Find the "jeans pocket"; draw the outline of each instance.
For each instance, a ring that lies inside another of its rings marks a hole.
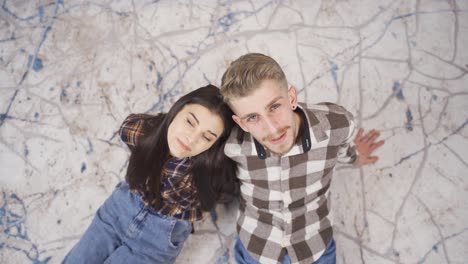
[[[169,245],[174,248],[178,248],[182,246],[185,241],[190,233],[191,227],[190,223],[184,221],[178,220],[174,220],[172,221],[171,222],[171,229],[169,234],[168,241]]]
[[[148,210],[144,207],[143,206],[132,220],[129,225],[126,233],[128,237],[133,238],[137,237],[140,233],[143,227],[144,222],[148,214]]]

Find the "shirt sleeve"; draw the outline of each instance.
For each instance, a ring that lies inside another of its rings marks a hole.
[[[344,141],[340,146],[338,150],[338,162],[341,163],[351,164],[353,163],[357,160],[358,156],[354,143],[354,138],[356,133],[355,129],[356,130],[353,116],[350,112],[346,111],[345,116],[347,117],[349,124],[349,131],[348,135]]]
[[[121,126],[119,130],[119,134],[123,142],[127,144],[131,150],[137,145],[139,141],[145,134],[147,132],[149,123],[155,123],[151,121],[160,115],[156,116],[145,114],[130,114],[124,121]]]

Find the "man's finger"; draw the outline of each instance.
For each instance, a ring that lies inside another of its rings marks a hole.
[[[360,128],[357,133],[356,137],[354,137],[358,140],[361,140],[361,137],[364,131],[364,129],[362,128]]]
[[[364,135],[360,141],[363,142],[367,142],[370,136],[372,135],[373,131],[372,129],[371,131],[370,131],[366,134]]]
[[[377,131],[376,132],[373,128],[363,139],[362,141],[365,142],[370,142],[371,140],[375,135],[375,134]]]
[[[380,132],[376,131],[377,132],[374,132],[371,136],[368,141],[369,143],[373,143],[380,135]]]
[[[382,141],[379,141],[375,143],[371,144],[370,148],[370,152],[371,152],[383,145],[385,142],[385,140],[380,140]]]

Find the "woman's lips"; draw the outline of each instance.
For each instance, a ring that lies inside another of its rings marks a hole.
[[[178,137],[177,139],[176,139],[179,145],[182,149],[182,150],[187,151],[191,151],[190,147],[189,147],[182,142]]]

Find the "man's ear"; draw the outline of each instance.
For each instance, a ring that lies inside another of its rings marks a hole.
[[[245,124],[243,124],[241,119],[236,115],[232,115],[232,118],[237,125],[243,130],[246,132],[250,132],[249,131],[246,126],[243,125]]]
[[[297,97],[297,92],[295,87],[293,86],[291,86],[288,91],[289,103],[290,101],[291,106],[295,107],[293,108],[297,107],[298,102]]]

